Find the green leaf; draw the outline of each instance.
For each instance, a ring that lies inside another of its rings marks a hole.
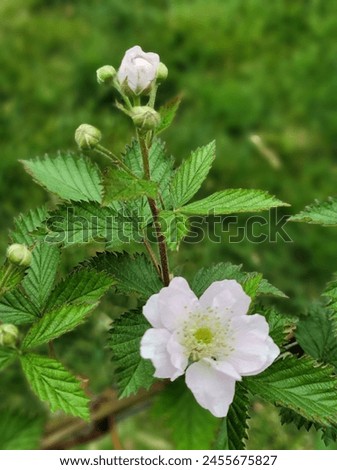
[[[210,412],[199,406],[191,392],[186,386],[183,379],[179,379],[174,382],[167,385],[162,393],[158,397],[154,406],[154,411],[155,415],[160,417],[161,422],[163,422],[165,429],[169,429],[174,445],[174,449],[194,450],[197,449],[209,449],[214,437],[219,420],[213,416]]]
[[[234,400],[230,406],[227,417],[222,419],[217,434],[213,449],[222,450],[245,450],[245,442],[248,438],[247,430],[248,432],[249,408],[249,402],[248,393],[243,383],[237,382],[236,385]]]
[[[182,98],[181,96],[178,96],[166,103],[162,106],[160,107],[159,112],[161,117],[161,121],[159,125],[156,130],[157,135],[165,130],[170,126],[173,121],[177,111],[181,102]]]
[[[11,323],[17,325],[23,324],[30,323],[34,322],[39,316],[39,311],[29,298],[18,288],[7,293],[0,298],[0,321],[7,323]]]
[[[301,416],[289,409],[281,408],[280,410],[281,424],[294,424],[297,428],[299,430],[303,428],[308,432],[313,426],[317,430],[322,430],[322,438],[326,445],[328,445],[332,442],[337,442],[337,426],[323,426],[316,423],[311,422],[305,419]]]
[[[335,279],[328,283],[326,290],[325,290],[322,295],[328,300],[327,306],[329,309],[329,315],[331,319],[332,328],[333,328],[335,334],[337,335],[337,279]]]
[[[252,273],[247,275],[245,279],[243,280],[242,285],[243,289],[248,296],[251,297],[252,300],[257,296],[260,284],[261,284],[262,278],[262,274],[256,273]]]
[[[0,346],[0,370],[3,369],[13,361],[16,357],[16,353],[14,349],[4,347]]]
[[[304,418],[290,409],[284,408],[280,408],[280,416],[282,425],[287,424],[294,424],[297,428],[299,430],[304,427],[306,431],[309,431],[313,425],[316,429],[320,429],[320,425],[317,424],[309,421]]]
[[[260,309],[259,312],[265,316],[267,321],[269,325],[269,334],[273,340],[277,345],[281,347],[286,341],[289,334],[294,328],[294,319],[279,313],[276,309],[272,307],[268,307],[267,309]]]
[[[245,212],[257,212],[281,206],[287,206],[289,205],[270,195],[266,192],[261,190],[241,189],[229,189],[223,191],[217,192],[204,199],[197,201],[180,208],[179,211],[189,215],[221,215]]]
[[[44,420],[36,416],[23,414],[21,410],[15,410],[8,409],[4,410],[0,410],[0,450],[34,450],[39,448],[39,444],[42,436]]]
[[[282,298],[287,298],[289,297],[280,290],[271,284],[270,284],[266,279],[262,278],[259,286],[257,290],[257,295],[268,296],[270,296]]]
[[[140,225],[141,221],[133,217],[120,213],[109,207],[100,207],[100,205],[93,203],[83,203],[70,206],[63,206],[58,210],[54,212],[52,217],[48,221],[49,232],[46,239],[47,243],[61,243],[66,246],[74,244],[99,243],[106,243],[108,248],[120,247],[124,245],[128,245],[131,241],[141,241]]]
[[[128,255],[116,255],[112,253],[100,253],[95,257],[88,261],[88,265],[99,271],[104,271],[111,275],[115,282],[117,290],[124,294],[135,293],[144,299],[148,299],[152,295],[158,292],[163,286],[154,267],[144,255],[136,255],[132,257]]]
[[[337,441],[337,426],[330,426],[322,429],[322,439],[327,447],[329,445],[332,443],[336,443]]]
[[[98,301],[113,284],[115,283],[109,275],[102,272],[98,272],[93,269],[84,269],[82,268],[75,271],[65,278],[56,286],[47,302],[47,306],[48,310],[61,306],[64,304],[81,304],[85,303],[90,304]]]
[[[14,220],[14,229],[10,232],[10,236],[13,242],[17,243],[24,244],[31,246],[35,243],[36,239],[31,233],[41,227],[48,216],[47,208],[43,207],[33,209],[26,214],[25,215],[21,215]]]
[[[230,280],[235,280],[242,285],[247,294],[252,297],[262,295],[270,295],[278,297],[286,297],[282,292],[270,284],[267,280],[263,279],[259,273],[246,273],[241,271],[242,265],[234,265],[230,263],[218,263],[218,264],[205,268],[201,268],[195,275],[192,281],[191,286],[192,289],[199,298],[203,293],[213,282],[227,279]],[[258,284],[258,279],[261,282]]]
[[[212,283],[216,281],[220,281],[226,279],[234,279],[238,281],[242,279],[242,273],[241,271],[242,265],[234,265],[230,263],[219,263],[210,267],[202,268],[196,273],[191,283],[191,287],[195,294],[200,297],[204,292]]]
[[[47,313],[34,324],[28,332],[22,343],[22,347],[26,349],[32,348],[48,342],[70,331],[83,322],[86,315],[96,307],[98,303],[94,304],[78,305],[65,305]]]
[[[215,140],[207,145],[200,147],[193,152],[189,158],[185,159],[181,165],[176,171],[171,184],[172,196],[175,207],[180,207],[185,204],[197,193],[210,170],[216,154]]]
[[[289,221],[296,222],[302,222],[310,224],[317,224],[325,226],[333,226],[337,225],[337,198],[329,198],[328,201],[320,202],[316,200],[313,204],[306,206],[304,210],[297,214],[289,218]]]
[[[53,359],[34,354],[27,354],[20,357],[21,362],[24,373],[32,389],[42,401],[49,401],[51,411],[62,410],[66,413],[88,420],[89,418],[89,409],[88,407],[89,399],[85,394],[79,381],[66,370],[61,363]]]
[[[189,232],[188,219],[185,215],[181,214],[171,211],[160,211],[160,220],[162,231],[165,237],[167,245],[170,250],[177,251],[181,242],[188,233]]]
[[[173,174],[173,158],[167,155],[165,149],[165,145],[160,139],[155,139],[149,152],[149,160],[151,180],[157,183],[160,193],[166,209],[170,209],[172,206],[172,200],[170,188],[170,184]],[[144,174],[141,151],[138,143],[135,139],[127,148],[124,157],[124,162],[138,178],[143,178]],[[147,214],[150,214],[147,203],[143,206],[147,208]]]
[[[83,156],[77,157],[72,152],[59,152],[57,157],[52,158],[48,156],[31,160],[22,161],[25,169],[33,178],[39,184],[52,193],[56,194],[62,199],[76,201],[101,201],[101,176],[98,167],[89,159]]]
[[[121,201],[135,199],[144,196],[148,196],[154,198],[157,196],[158,186],[156,182],[146,180],[134,177],[123,171],[110,168],[104,179],[104,196],[103,201],[105,205],[107,205],[114,201]]]
[[[310,421],[324,425],[337,424],[337,377],[333,375],[333,368],[330,366],[321,366],[311,359],[307,357],[298,358],[294,356],[288,355],[277,361],[265,371],[258,376],[246,378],[246,382],[250,391],[255,394],[266,400],[281,406],[291,409]]]
[[[22,284],[23,287],[32,302],[37,308],[41,312],[53,286],[57,272],[60,259],[60,254],[57,246],[41,242],[34,249],[32,255],[32,261],[27,274]]]
[[[154,381],[153,375],[154,369],[150,361],[143,359],[140,355],[140,341],[146,330],[151,327],[140,311],[126,313],[114,321],[111,332],[110,345],[113,355],[114,363],[116,366],[116,370],[115,374],[121,398],[126,397],[137,392],[141,388],[148,389]]]
[[[315,359],[333,365],[337,368],[337,338],[334,333],[333,322],[326,309],[319,305],[313,305],[310,309],[308,315],[302,319],[297,323],[296,336],[297,341],[306,354],[310,355]]]
[[[249,401],[247,389],[243,383],[237,382],[236,387],[234,400],[229,409],[227,417],[227,429],[229,450],[245,450],[245,442],[248,438],[247,430],[248,432],[249,408]]]

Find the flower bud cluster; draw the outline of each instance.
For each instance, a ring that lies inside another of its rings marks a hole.
[[[116,90],[122,98],[124,103],[116,103],[117,107],[130,117],[139,131],[146,132],[156,129],[160,123],[160,115],[154,108],[157,88],[168,77],[168,68],[161,62],[158,54],[151,52],[144,52],[140,46],[135,46],[126,51],[118,70],[111,65],[105,65],[99,68],[96,72],[97,80],[100,85],[109,85],[116,89]],[[88,124],[82,124],[75,130],[75,141],[81,150],[91,150],[96,148],[101,140],[102,136],[100,130],[95,127]],[[143,106],[141,101],[143,97],[148,97],[148,102]]]

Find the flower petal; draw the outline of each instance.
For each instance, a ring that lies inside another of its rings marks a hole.
[[[160,318],[162,323],[168,330],[173,331],[180,327],[184,321],[188,319],[190,313],[196,310],[199,304],[197,297],[190,288],[186,280],[181,277],[176,277],[170,282],[169,286],[160,290],[158,300],[158,306]]]
[[[173,365],[178,369],[184,371],[188,364],[188,355],[185,348],[179,342],[177,333],[175,331],[171,336],[167,344],[167,350],[170,356],[170,359]]]
[[[241,379],[241,375],[239,374],[231,363],[226,361],[217,361],[213,359],[208,358],[203,360],[208,363],[212,367],[222,373],[231,377],[236,380],[240,381]]]
[[[269,332],[269,326],[265,318],[262,315],[257,314],[238,317],[232,320],[232,324],[234,336],[234,340],[233,351],[226,361],[230,362],[239,374],[243,376],[256,375],[269,367],[280,353],[279,349],[268,334]]]
[[[155,367],[155,371],[154,376],[158,378],[169,378],[174,380],[185,372],[182,370],[178,369],[171,363],[170,356],[167,350],[167,345],[171,335],[166,329],[148,329],[143,336],[141,340],[140,355],[145,359],[150,359]]]
[[[155,294],[150,297],[146,303],[143,308],[143,314],[152,326],[156,328],[163,328],[163,325],[161,321],[159,313],[158,300],[159,294]]]
[[[228,414],[228,409],[233,400],[235,391],[235,380],[232,378],[219,371],[214,369],[211,365],[204,361],[200,361],[189,366],[186,372],[186,383],[194,395],[196,400],[202,407],[208,409],[215,417],[224,417]]]
[[[228,314],[231,316],[240,315],[244,315],[247,313],[251,300],[249,296],[244,292],[240,284],[234,280],[225,280],[223,281],[217,281],[212,283],[201,296],[199,300],[201,305],[205,308],[214,308],[220,311],[219,313],[223,312]]]

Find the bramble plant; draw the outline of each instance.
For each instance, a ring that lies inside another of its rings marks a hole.
[[[135,128],[135,138],[120,156],[103,145],[104,135],[92,125],[80,124],[74,136],[81,153],[60,152],[55,156],[22,161],[34,181],[58,198],[53,208],[39,207],[16,219],[5,261],[0,273],[0,368],[9,367],[18,360],[28,384],[40,400],[47,403],[52,412],[60,411],[85,420],[97,419],[96,399],[91,400],[86,377],[75,377],[55,356],[54,341],[83,323],[109,289],[126,296],[137,296],[137,305],[113,321],[108,340],[112,355],[115,383],[121,400],[136,394],[137,401],[122,401],[124,409],[139,401],[151,402],[156,394],[154,410],[170,431],[175,448],[244,449],[247,438],[251,403],[255,396],[278,406],[283,423],[293,422],[299,427],[322,429],[325,441],[337,439],[337,379],[333,370],[337,363],[336,331],[337,293],[336,282],[331,283],[323,296],[329,300],[313,305],[307,316],[297,320],[279,313],[276,307],[264,303],[265,296],[286,298],[284,294],[256,272],[246,273],[239,267],[224,261],[209,267],[202,266],[188,282],[184,277],[182,267],[172,265],[171,252],[177,251],[190,230],[190,221],[194,216],[223,215],[246,212],[257,212],[288,205],[262,190],[244,189],[226,189],[191,202],[209,173],[215,157],[215,141],[196,149],[176,168],[159,135],[171,125],[180,103],[178,97],[156,110],[156,100],[159,89],[169,72],[156,53],[144,53],[138,45],[127,51],[118,70],[108,64],[97,71],[97,83],[114,89],[117,96],[116,107],[131,119]],[[8,411],[0,422],[0,440],[3,448],[30,448],[37,446],[43,423]],[[95,247],[98,253],[84,261],[64,277],[59,276],[61,251],[79,245]],[[314,209],[310,207],[291,220],[314,221]],[[118,406],[98,416],[102,418],[119,410]],[[331,200],[325,207],[323,216],[336,201]]]

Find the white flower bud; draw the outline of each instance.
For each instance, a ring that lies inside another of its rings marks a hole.
[[[18,266],[24,267],[28,267],[31,263],[32,257],[32,255],[30,251],[25,245],[19,244],[13,244],[8,247],[7,252],[7,257],[10,262]]]
[[[131,112],[131,116],[136,127],[140,128],[144,130],[152,130],[159,126],[160,120],[160,114],[152,108],[148,106],[137,106],[132,108]]]
[[[138,46],[134,46],[134,47],[126,51],[123,59],[117,74],[117,77],[120,84],[125,93],[135,95],[146,94],[150,92],[152,87],[156,80],[158,67],[159,67],[160,59],[158,54],[150,52],[146,53]]]
[[[75,130],[75,140],[78,145],[80,149],[91,149],[95,147],[100,141],[102,137],[100,130],[91,125],[87,124],[82,124]]]
[[[114,67],[109,65],[106,65],[101,67],[96,71],[97,79],[97,80],[100,85],[105,84],[111,84],[117,73]]]
[[[166,80],[166,79],[168,75],[168,69],[164,63],[160,62],[160,63],[157,70],[157,80],[159,83]]]
[[[0,346],[4,346],[11,347],[15,346],[19,333],[19,332],[18,328],[14,325],[10,324],[2,324],[4,325],[0,325]]]

